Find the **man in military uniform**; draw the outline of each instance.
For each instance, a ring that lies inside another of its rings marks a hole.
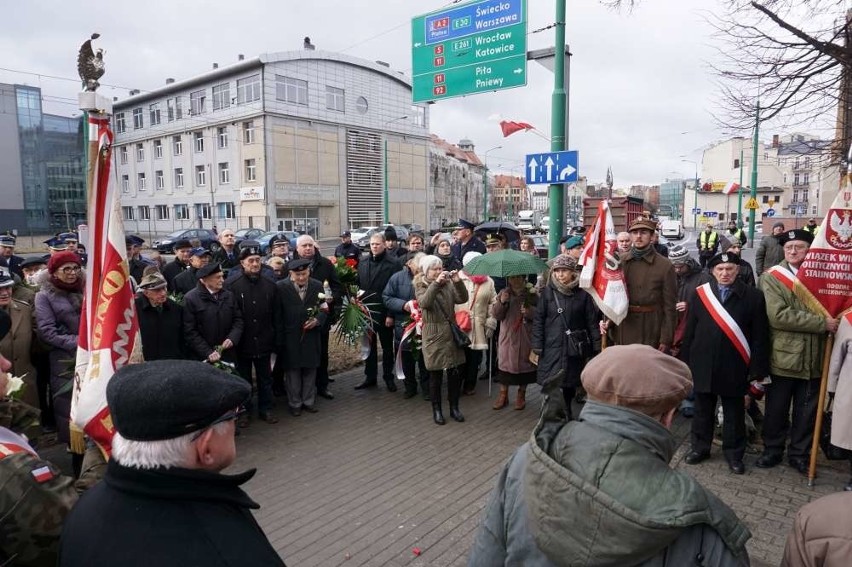
[[[212,256],[211,252],[201,247],[193,248],[190,254],[190,267],[174,278],[174,292],[184,295],[195,288],[197,285],[196,271],[210,263]]]
[[[716,255],[719,247],[719,235],[713,229],[713,225],[708,223],[698,237],[696,245],[699,253],[699,261],[702,268],[705,268],[709,259]]]
[[[8,235],[4,235],[0,237],[0,266],[8,268],[11,273],[16,275],[23,280],[24,276],[21,265],[25,258],[14,254],[16,240],[14,236]]]
[[[474,234],[475,225],[464,219],[459,219],[458,237],[459,241],[452,245],[452,255],[456,257],[462,263],[464,256],[467,252],[475,251],[484,254],[487,252],[485,244]]]
[[[163,268],[162,273],[167,283],[167,288],[169,292],[175,292],[175,279],[182,273],[190,268],[190,258],[192,251],[192,247],[189,241],[185,239],[181,239],[175,243],[174,248],[175,258]]]

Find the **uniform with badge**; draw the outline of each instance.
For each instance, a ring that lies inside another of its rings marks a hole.
[[[351,241],[351,231],[345,231],[340,234],[342,241],[335,249],[334,253],[335,257],[353,261],[356,268],[361,256],[361,250],[356,244]]]
[[[458,226],[461,233],[461,239],[452,246],[452,255],[460,262],[462,262],[465,254],[469,252],[477,252],[484,254],[487,252],[485,244],[473,233],[475,226],[473,223],[464,219],[459,219]],[[468,240],[463,240],[466,235]]]
[[[11,235],[7,234],[0,236],[0,267],[6,268],[11,273],[23,279],[24,275],[20,264],[24,261],[23,257],[14,254],[14,250],[16,243],[16,238]]]

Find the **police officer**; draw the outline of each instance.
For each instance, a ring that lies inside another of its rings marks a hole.
[[[338,258],[343,258],[347,260],[354,260],[356,269],[361,256],[361,251],[359,247],[351,241],[351,231],[345,231],[340,234],[341,243],[335,248],[334,255]]]
[[[747,237],[745,233],[742,229],[737,227],[736,223],[734,221],[730,221],[727,227],[729,236],[728,238],[733,242],[738,242],[741,247],[745,245],[747,241]]]
[[[462,262],[465,254],[472,251],[484,254],[487,252],[485,244],[474,234],[475,225],[469,221],[463,219],[459,219],[458,238],[458,242],[452,245],[452,254],[460,262]]]
[[[815,237],[819,230],[819,226],[815,218],[810,218],[807,223],[802,229],[808,232]]]
[[[713,225],[708,223],[697,239],[697,247],[699,254],[700,267],[705,268],[710,258],[711,258],[717,253],[719,246],[719,235],[713,229]]]
[[[8,235],[4,235],[0,237],[0,266],[8,268],[10,272],[23,279],[24,275],[21,268],[21,264],[25,258],[14,254],[16,240],[14,236]]]

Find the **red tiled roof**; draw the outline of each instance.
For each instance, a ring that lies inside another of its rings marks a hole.
[[[431,139],[434,144],[443,150],[446,155],[451,156],[459,160],[475,166],[482,166],[483,164],[475,152],[464,151],[456,145],[450,143],[434,134],[431,134]]]

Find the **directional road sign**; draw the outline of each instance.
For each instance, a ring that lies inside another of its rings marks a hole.
[[[579,151],[563,151],[538,154],[530,154],[525,157],[526,184],[558,184],[576,182],[578,178]]]
[[[711,218],[717,217],[718,216],[718,212],[716,211],[704,211],[703,215],[706,217]]]
[[[776,212],[775,209],[771,208],[769,208],[768,210],[767,208],[766,215],[767,217],[771,217],[775,216]]]
[[[412,19],[412,69],[414,102],[425,102],[463,95],[517,87],[526,85],[527,41],[527,0],[474,0]]]
[[[701,214],[702,210],[699,208],[693,208],[692,210],[692,214],[694,215],[698,215]]]

